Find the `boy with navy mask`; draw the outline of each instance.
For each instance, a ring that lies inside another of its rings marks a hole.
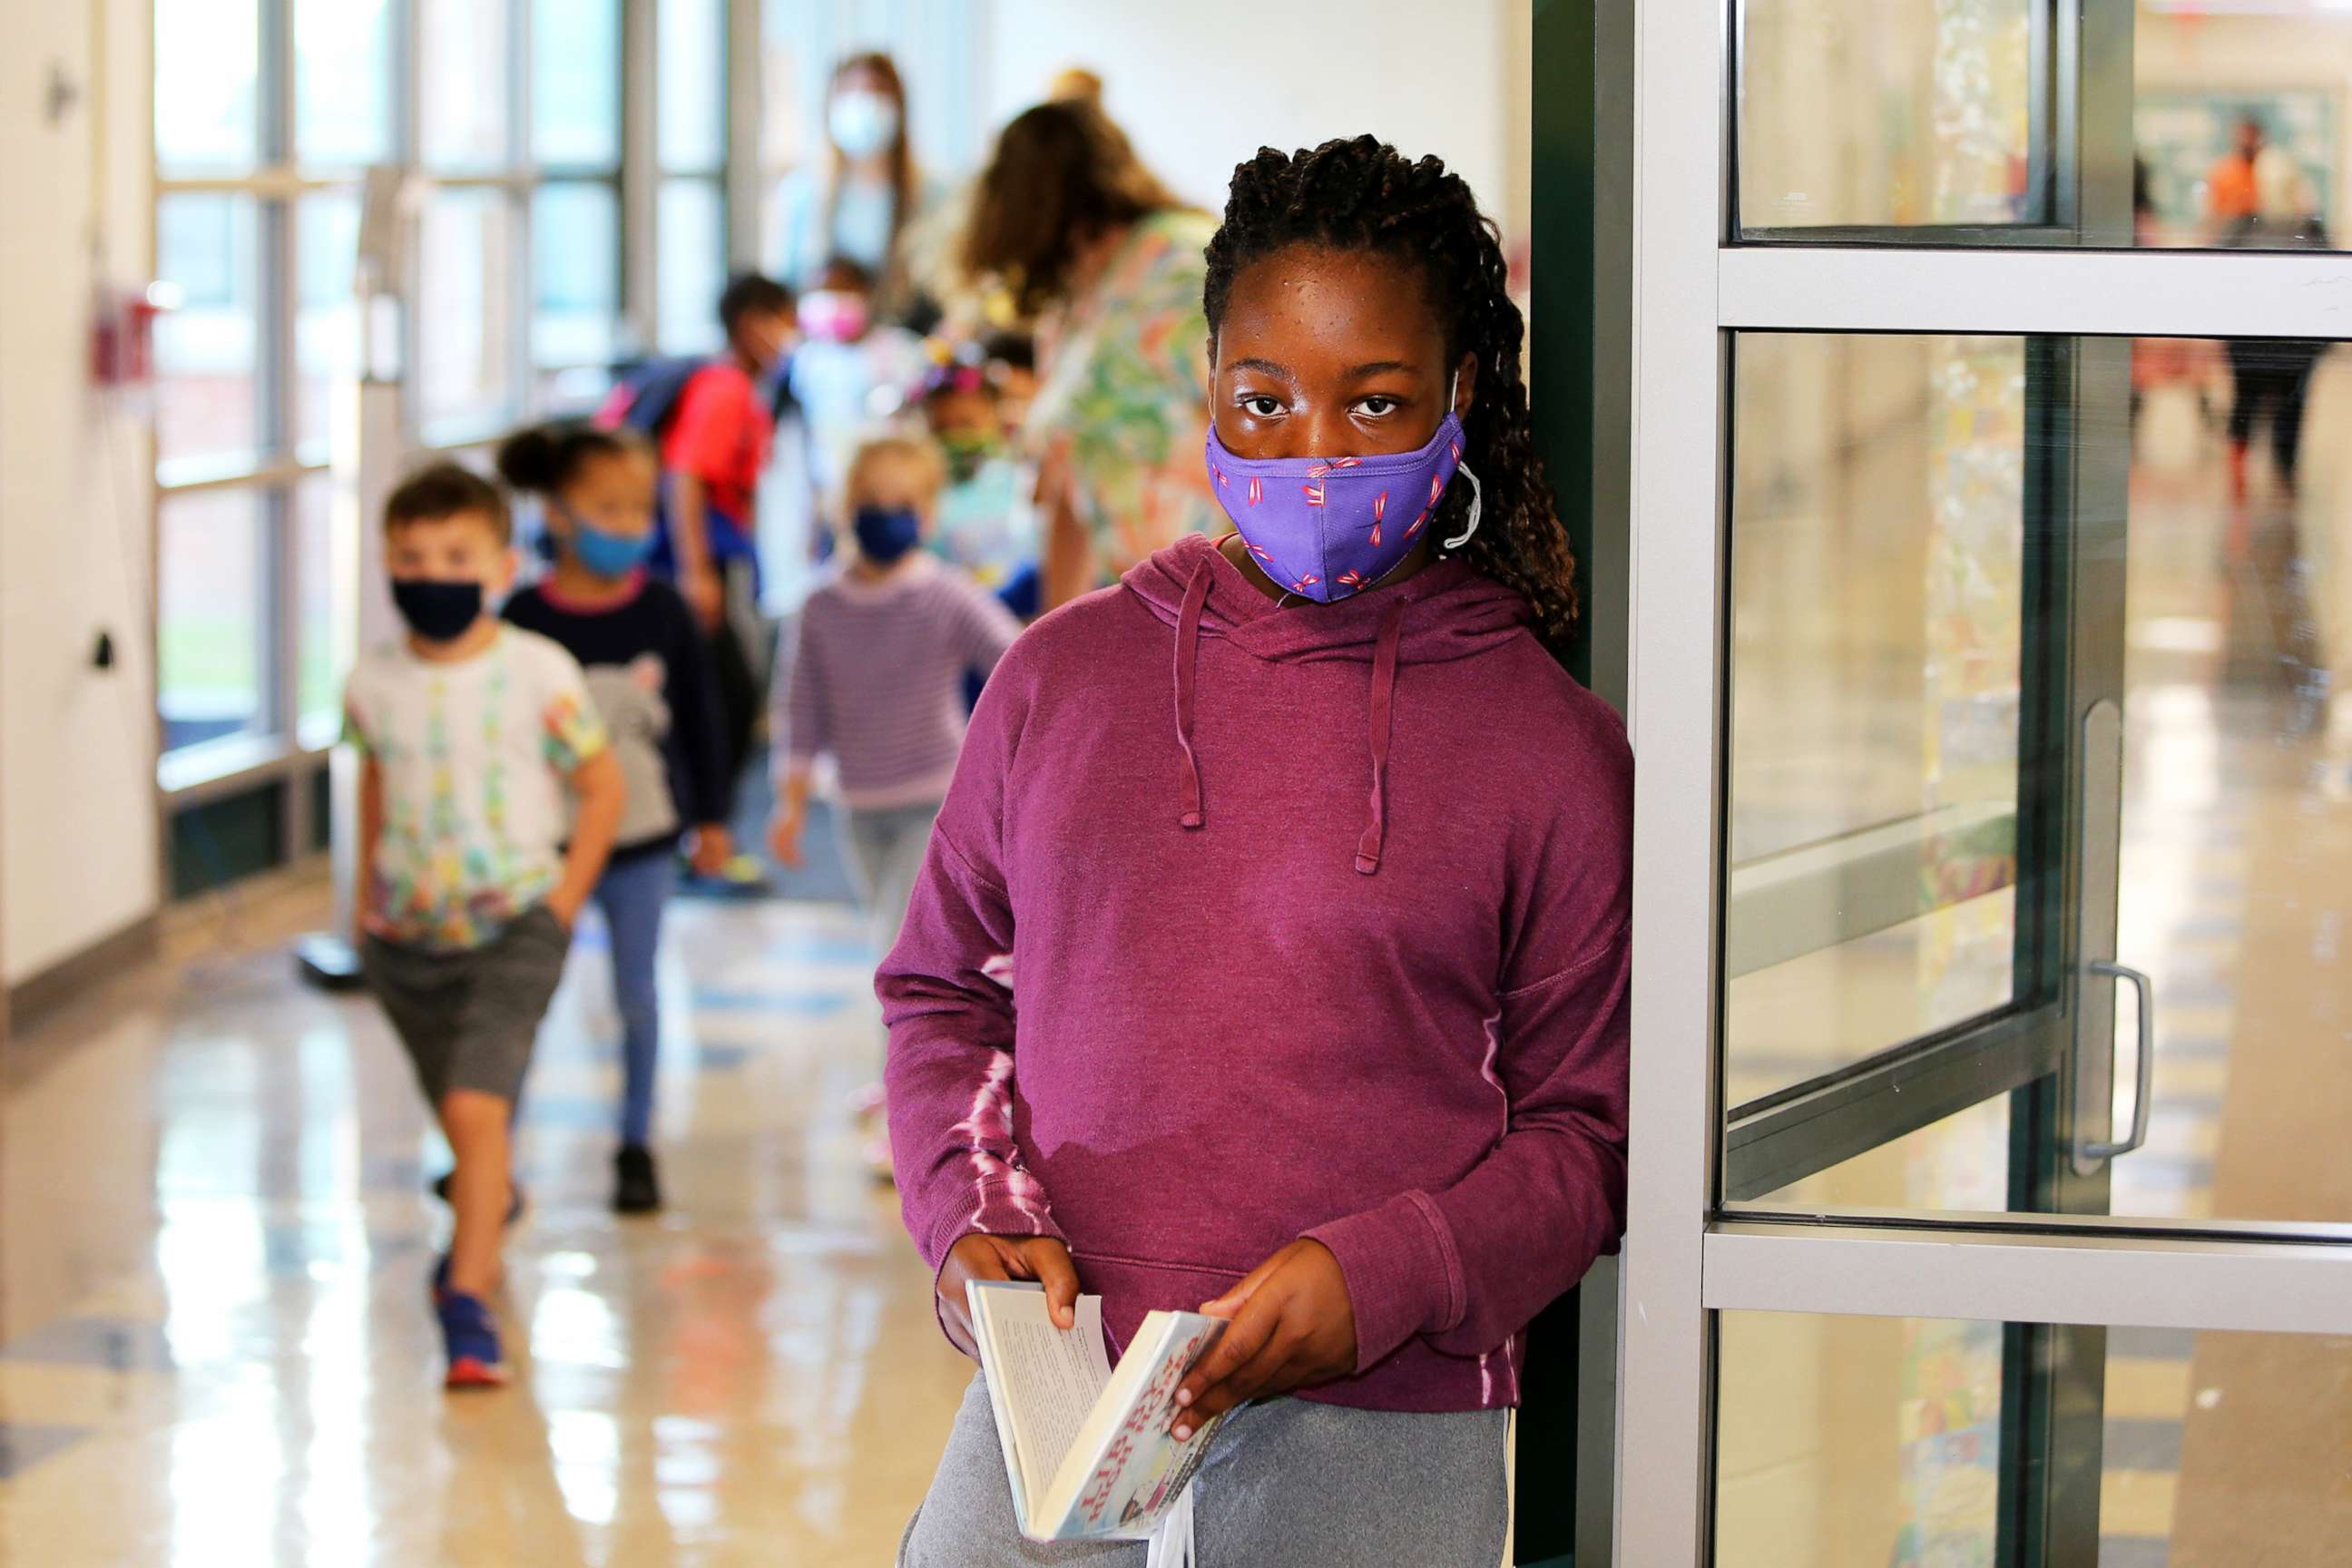
[[[844,805],[843,847],[873,916],[877,956],[893,947],[959,754],[966,722],[965,672],[987,675],[1020,632],[1019,625],[997,600],[920,547],[931,529],[946,473],[937,446],[920,436],[888,435],[866,440],[850,460],[844,502],[851,525],[845,565],[811,594],[780,656],[771,727],[779,768],[771,852],[786,867],[800,864],[807,804],[818,758],[834,759]],[[867,1152],[878,1171],[887,1173],[887,1146],[876,1141]]]
[[[516,565],[508,506],[495,486],[455,463],[437,462],[395,489],[386,505],[384,554],[393,596],[410,635],[362,657],[345,689],[347,734],[362,753],[358,879],[365,975],[404,1045],[456,1160],[448,1186],[455,1232],[432,1280],[452,1389],[504,1384],[509,1373],[487,1299],[499,1284],[500,1232],[513,1202],[509,1125],[541,1019],[560,979],[576,915],[600,879],[623,808],[625,784],[575,661],[552,641],[501,623],[493,604],[511,585]]]

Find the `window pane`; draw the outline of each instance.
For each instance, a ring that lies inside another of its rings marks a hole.
[[[1998,1214],[2008,1205],[2011,1096],[1997,1094],[1916,1131],[1757,1197],[1739,1207],[1817,1213],[1828,1209],[1929,1209]]]
[[[297,384],[293,427],[307,458],[322,458],[330,431],[332,382],[336,375],[356,374],[360,348],[358,319],[352,293],[360,217],[358,198],[345,192],[303,196],[298,208]]]
[[[2021,339],[1743,334],[1736,355],[1732,574],[1734,614],[1727,1089],[1733,1105],[1999,1006],[2011,999],[2022,572],[2024,363]]]
[[[446,171],[475,170],[506,164],[511,149],[509,92],[513,0],[419,0],[423,158],[428,166]]]
[[[314,475],[303,480],[296,491],[295,521],[299,552],[298,605],[300,653],[296,680],[302,742],[313,748],[331,742],[338,731],[341,687],[352,658],[356,626],[356,544],[353,520],[337,515],[335,482],[326,475]]]
[[[2005,224],[2034,220],[2028,194],[2031,0],[1946,0],[1934,5],[1868,0],[1747,0],[1740,58],[1739,135],[1740,221],[1745,228],[1859,225]]]
[[[1738,220],[1746,237],[1803,239],[1806,231],[1854,225],[1906,230],[1931,226],[2036,226],[2041,239],[2105,247],[2337,247],[2352,182],[2337,89],[2294,62],[2334,61],[2352,47],[2352,13],[2337,5],[2150,3],[2080,7],[2092,21],[2088,48],[2124,36],[2131,40],[2134,96],[2112,109],[2085,99],[2078,173],[2096,224],[2053,207],[2075,139],[2056,130],[2059,95],[2041,87],[2071,63],[2035,22],[2047,8],[2030,0],[1743,0],[1738,72]],[[1948,227],[1934,236],[1864,235],[1840,237],[1997,241],[2005,237]],[[2115,62],[2092,58],[2083,69],[2102,73]],[[2053,111],[2035,115],[2037,95],[2050,98]]]
[[[660,0],[658,41],[657,135],[659,163],[665,170],[704,172],[715,171],[724,161],[726,110],[725,18],[722,0]]]
[[[532,150],[535,160],[541,165],[609,167],[619,162],[620,121],[620,19],[617,0],[533,0]]]
[[[517,283],[514,228],[503,194],[481,190],[444,190],[430,199],[423,225],[423,268],[420,289],[422,416],[430,433],[498,421],[512,415],[515,393],[511,379],[512,307]]]
[[[2049,747],[2021,757],[2024,648],[2065,635],[2114,639],[2124,714],[2115,959],[2151,976],[2153,1051],[2147,1143],[2108,1165],[2112,1214],[2181,1222],[2352,1222],[2352,1161],[2343,1157],[2341,1108],[2352,1095],[2346,1037],[2352,846],[2352,351],[2330,342],[1979,339],[1743,333],[1736,340],[1731,539],[1730,891],[1726,913],[1727,1101],[1735,1108],[1996,1004],[2012,992],[2013,894],[2056,872],[2021,862],[2012,816],[2020,785],[2058,766]],[[1958,1118],[1824,1173],[1819,1192],[1776,1194],[1767,1204],[1977,1210],[2000,1155],[1998,1121]],[[2121,1137],[2134,1112],[2138,1007],[2126,987],[2116,997],[2113,1102],[2084,1111],[2085,1138]],[[2027,568],[2074,555],[2085,574],[2064,609],[2028,608]],[[2079,503],[2023,479],[2028,460],[2087,486]],[[2061,449],[2029,447],[2026,377]]]
[[[159,510],[159,696],[166,751],[236,734],[267,732],[271,727],[266,675],[270,668],[268,581],[270,569],[266,496],[258,490],[226,489],[164,498]]]
[[[1995,1563],[2001,1495],[2004,1324],[1986,1321],[1725,1311],[1720,1319],[1714,1562],[1721,1568],[1907,1568]],[[2216,1565],[2324,1562],[2352,1532],[2352,1504],[2342,1487],[2342,1433],[2352,1419],[2352,1340],[2322,1336],[2113,1327],[2103,1331],[2104,1352],[2086,1368],[2072,1359],[2094,1340],[2032,1335],[2024,1352],[2060,1389],[2059,1418],[2089,1427],[2061,1452],[2014,1455],[2048,1485],[2074,1490],[2059,1503],[2095,1510],[2100,1564]]]
[[[160,278],[180,290],[180,307],[163,315],[155,327],[158,456],[161,461],[253,454],[263,443],[259,410],[261,321],[257,204],[247,195],[174,194],[157,198],[156,247]]]
[[[551,367],[601,363],[613,358],[619,310],[619,217],[616,193],[607,184],[582,183],[546,184],[533,195],[534,281],[533,356],[536,366]]]
[[[716,350],[723,342],[715,310],[726,279],[723,197],[717,181],[672,178],[661,184],[657,206],[657,336],[660,348],[666,353],[698,353]]]
[[[258,22],[257,0],[155,0],[153,11],[155,132],[159,169],[167,175],[241,171],[257,163],[259,151]]]
[[[350,166],[382,161],[390,155],[391,6],[387,0],[297,0],[293,18],[295,32],[296,153],[301,163],[313,166]]]

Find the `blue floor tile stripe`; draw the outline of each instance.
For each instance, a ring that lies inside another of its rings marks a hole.
[[[10,1480],[89,1435],[95,1428],[0,1420],[0,1480]]]
[[[162,1327],[153,1323],[108,1316],[71,1316],[53,1321],[0,1348],[0,1362],[124,1372],[170,1372],[175,1363]]]
[[[728,1013],[759,1011],[802,1018],[821,1018],[838,1013],[850,1005],[850,997],[837,992],[779,992],[698,988],[692,994],[693,1005],[699,1011]]]

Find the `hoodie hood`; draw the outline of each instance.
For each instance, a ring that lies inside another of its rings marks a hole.
[[[1206,536],[1192,533],[1130,568],[1121,582],[1172,632],[1175,737],[1181,760],[1178,825],[1197,831],[1207,825],[1202,765],[1192,740],[1199,643],[1202,637],[1220,637],[1251,657],[1276,663],[1339,660],[1372,665],[1368,720],[1370,784],[1367,819],[1355,856],[1355,868],[1364,876],[1377,873],[1386,842],[1385,784],[1399,667],[1472,658],[1507,644],[1528,616],[1521,596],[1456,559],[1437,561],[1392,588],[1376,588],[1329,605],[1281,605],[1263,594]]]
[[[1208,581],[1201,616],[1201,636],[1224,637],[1253,657],[1275,662],[1332,659],[1368,662],[1374,660],[1383,620],[1400,605],[1405,608],[1399,646],[1399,660],[1407,665],[1449,662],[1502,647],[1531,617],[1521,595],[1455,558],[1437,561],[1394,587],[1378,588],[1330,604],[1297,603],[1282,607],[1267,597],[1203,534],[1189,534],[1139,562],[1124,575],[1121,584],[1171,629],[1178,625],[1188,588],[1205,571]]]

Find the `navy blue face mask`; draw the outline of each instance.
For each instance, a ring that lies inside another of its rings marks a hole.
[[[449,581],[418,578],[394,579],[390,587],[396,610],[415,634],[429,642],[446,642],[459,637],[480,617],[483,608],[483,588],[478,580]]]
[[[920,515],[911,509],[889,509],[868,506],[858,508],[854,518],[854,531],[862,555],[873,564],[887,565],[898,560],[920,542],[922,526]]]

